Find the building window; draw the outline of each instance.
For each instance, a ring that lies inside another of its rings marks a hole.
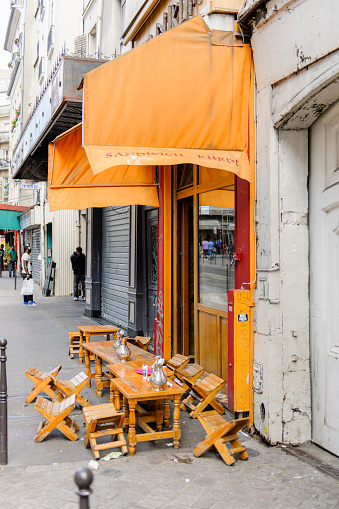
[[[47,54],[49,59],[51,58],[54,48],[54,25],[51,25],[48,36],[47,45]]]
[[[41,57],[39,65],[39,72],[38,79],[40,85],[43,81],[44,77],[44,59],[45,58]]]

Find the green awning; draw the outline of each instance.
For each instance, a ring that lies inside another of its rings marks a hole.
[[[20,223],[19,216],[23,213],[19,211],[5,210],[0,210],[0,230],[20,230]]]

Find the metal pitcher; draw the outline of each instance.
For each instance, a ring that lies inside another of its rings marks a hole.
[[[149,381],[153,389],[158,391],[163,390],[166,388],[167,384],[167,378],[163,370],[164,359],[163,358],[159,358],[157,359],[156,359],[152,367],[152,373],[149,378]]]
[[[117,331],[116,338],[113,344],[113,348],[116,350],[120,347],[122,339],[124,336],[124,330]]]
[[[127,338],[123,338],[122,337],[120,346],[117,348],[116,353],[117,357],[123,362],[127,361],[130,357],[131,356],[131,352],[127,344]]]

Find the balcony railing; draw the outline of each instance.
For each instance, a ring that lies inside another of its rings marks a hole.
[[[6,132],[0,132],[0,140],[1,142],[6,141],[8,141],[10,136],[9,133],[9,131],[4,131]]]
[[[0,116],[4,116],[9,115],[10,111],[10,105],[0,105]]]
[[[9,161],[7,159],[1,158],[0,159],[0,167],[1,169],[6,168],[10,167],[9,166]]]
[[[49,59],[51,57],[54,47],[54,25],[51,25],[48,36],[47,45],[47,53]]]

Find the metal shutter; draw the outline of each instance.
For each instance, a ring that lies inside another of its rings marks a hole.
[[[32,272],[33,278],[35,283],[40,285],[41,279],[40,281],[41,275],[41,262],[38,258],[40,254],[40,227],[38,228],[32,229],[32,241],[31,254]]]
[[[128,321],[128,295],[127,295],[129,283],[129,240],[130,218],[130,207],[108,207],[103,209],[102,216],[102,259],[101,316],[126,330],[127,335]]]

